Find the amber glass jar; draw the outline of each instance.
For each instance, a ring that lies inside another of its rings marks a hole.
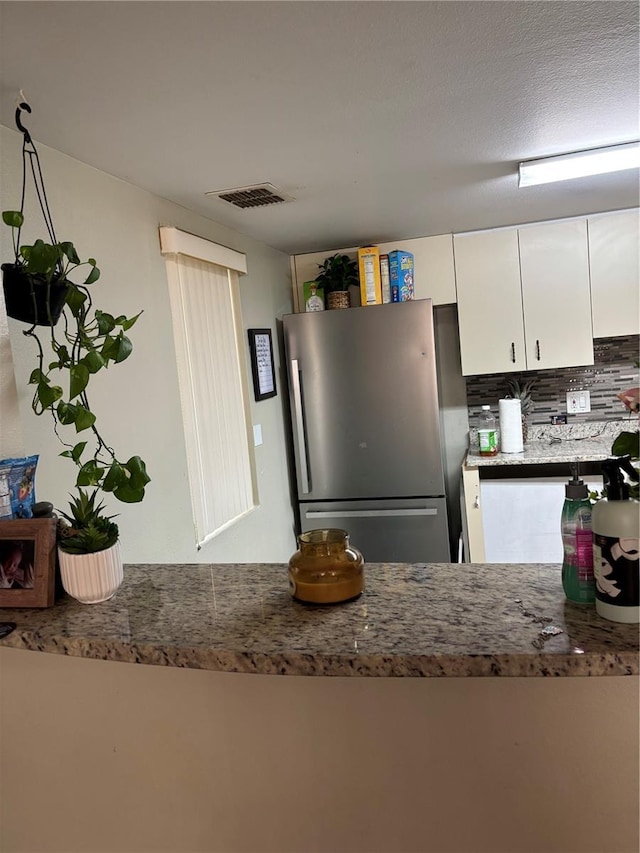
[[[358,550],[349,544],[349,537],[346,531],[339,529],[319,529],[305,532],[298,537],[299,550],[290,557],[288,566],[291,593],[294,598],[307,603],[328,604],[343,602],[353,599],[360,595],[364,589],[364,558]]]

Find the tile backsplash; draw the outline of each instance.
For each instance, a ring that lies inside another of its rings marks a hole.
[[[616,395],[626,389],[639,386],[639,371],[635,364],[639,357],[640,336],[601,338],[594,340],[594,364],[589,366],[466,377],[467,400],[470,427],[477,427],[482,404],[490,404],[494,415],[498,415],[498,400],[508,395],[507,383],[509,379],[527,380],[535,379],[536,383],[531,393],[534,407],[527,420],[531,424],[549,424],[551,415],[566,413],[566,393],[572,391],[586,390],[590,392],[591,411],[586,414],[571,414],[566,417],[569,424],[591,421],[617,420],[628,415],[628,411]]]

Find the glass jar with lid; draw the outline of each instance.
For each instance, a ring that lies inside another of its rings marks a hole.
[[[349,536],[346,530],[332,528],[307,531],[298,536],[298,549],[291,557],[288,565],[290,589],[293,597],[301,602],[320,604],[331,604],[347,601],[358,597],[364,589],[364,559],[361,553],[349,543]]]

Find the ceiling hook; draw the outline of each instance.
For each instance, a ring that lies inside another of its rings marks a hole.
[[[23,101],[18,103],[15,114],[15,122],[18,128],[23,133],[27,143],[31,143],[31,137],[27,128],[25,128],[21,121],[21,111],[24,110],[31,114],[32,111],[30,106],[27,102]]]

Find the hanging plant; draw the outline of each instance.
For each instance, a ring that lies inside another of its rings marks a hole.
[[[34,386],[32,409],[37,416],[51,415],[55,434],[66,448],[60,455],[71,459],[78,468],[76,485],[79,494],[70,501],[71,514],[61,513],[70,522],[61,532],[58,546],[73,553],[92,553],[108,547],[118,535],[117,527],[96,500],[99,492],[107,493],[124,502],[140,502],[149,479],[144,461],[136,455],[123,462],[101,435],[89,401],[88,390],[92,377],[111,364],[119,364],[131,356],[132,344],[126,333],[136,323],[142,311],[132,317],[116,316],[93,308],[91,287],[101,276],[94,258],[81,262],[72,242],[57,242],[49,209],[37,152],[31,137],[20,121],[20,110],[32,111],[27,103],[21,103],[16,112],[16,124],[23,134],[23,181],[21,209],[2,212],[2,221],[12,229],[15,258],[12,264],[2,264],[8,316],[31,324],[24,334],[35,342],[37,353],[37,365],[31,373],[28,383]],[[49,240],[38,239],[31,245],[20,245],[20,234],[24,221],[24,203],[26,182],[29,171],[33,176]],[[88,434],[86,441],[70,441],[63,438],[64,430]],[[84,266],[88,267],[88,274],[80,284],[68,278]],[[37,327],[50,326],[48,338],[41,340]],[[14,292],[21,289],[24,300],[14,299]],[[8,308],[18,302],[23,306],[12,313]],[[29,317],[20,316],[28,308],[33,310]]]
[[[91,268],[84,282],[88,284],[95,282],[101,274],[93,258],[83,263],[79,258],[72,243],[57,241],[49,207],[37,150],[28,130],[23,126],[20,116],[21,109],[31,113],[31,107],[22,101],[16,111],[16,123],[23,136],[22,160],[23,174],[20,210],[9,210],[2,213],[3,222],[12,228],[14,257],[12,262],[2,264],[3,284],[7,316],[34,325],[55,325],[59,319],[71,286],[68,275],[85,264]],[[21,230],[24,223],[24,209],[28,175],[32,177],[49,241],[39,239],[32,245],[20,245]]]
[[[32,245],[19,246],[19,237],[24,218],[22,211],[2,211],[3,222],[12,228],[15,252],[15,262],[2,264],[6,311],[9,317],[35,325],[53,326],[57,323],[72,286],[67,276],[85,264],[92,268],[83,284],[91,284],[99,278],[100,272],[93,258],[85,262],[80,261],[72,242],[50,244],[39,239]]]

